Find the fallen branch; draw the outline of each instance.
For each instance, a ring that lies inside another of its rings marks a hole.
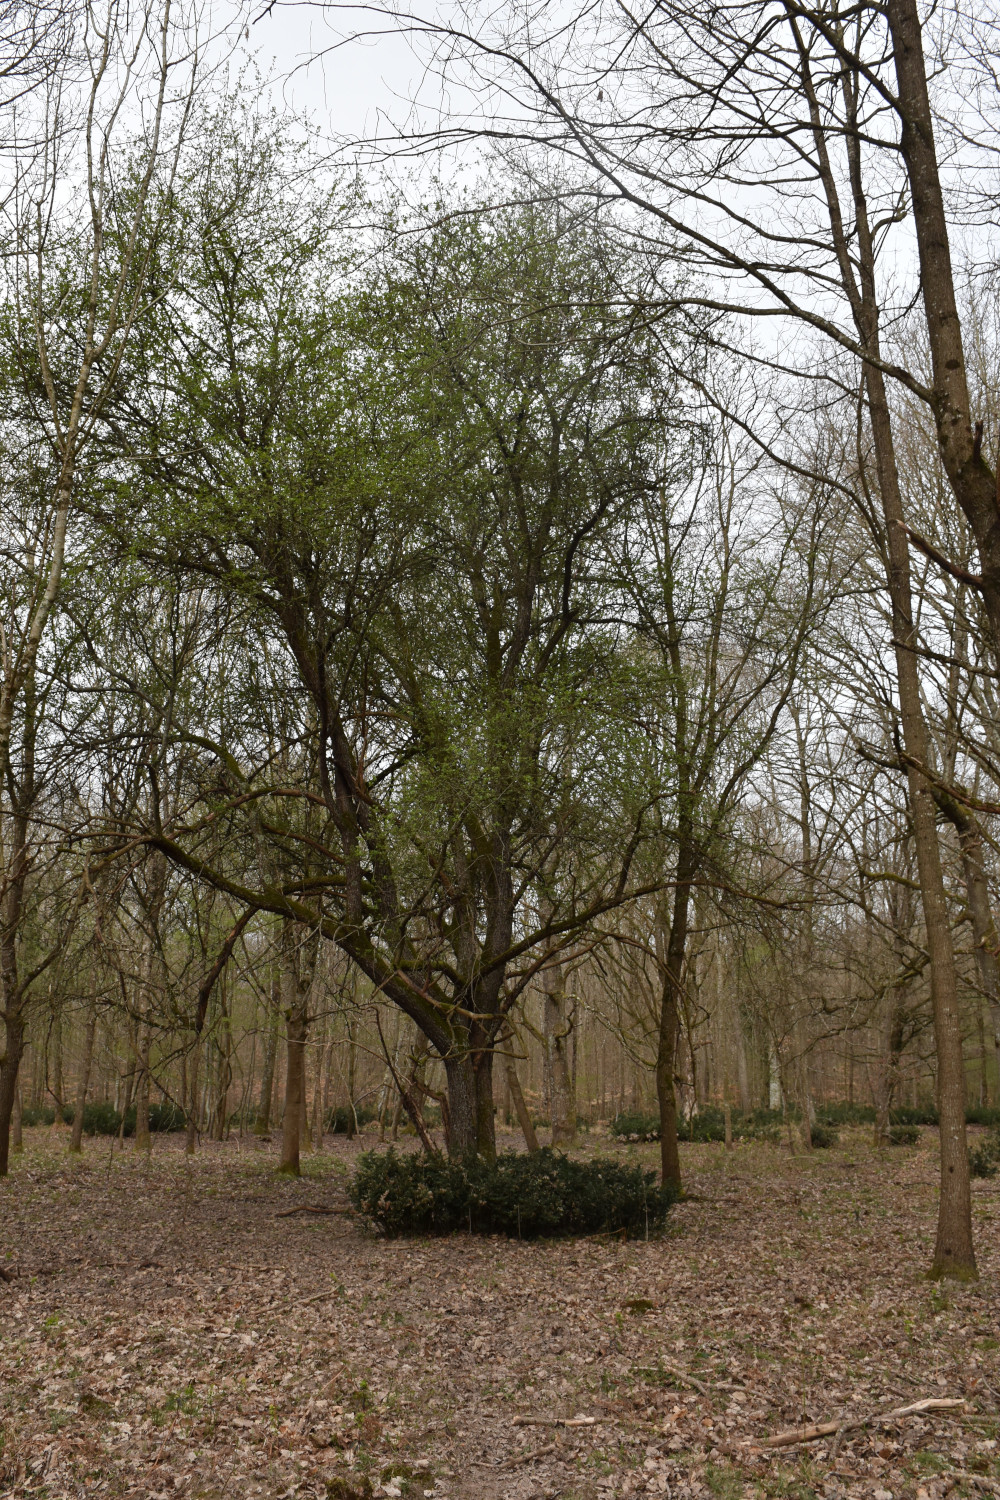
[[[986,1475],[963,1470],[944,1470],[937,1473],[935,1477],[949,1482],[945,1495],[953,1488],[959,1484],[965,1484],[978,1486],[996,1495],[1000,1495],[1000,1482]]]
[[[356,1211],[350,1206],[339,1206],[331,1207],[316,1205],[303,1205],[289,1209],[276,1212],[275,1217],[286,1218],[301,1214],[326,1215],[345,1215],[352,1214]]]
[[[557,1443],[551,1443],[531,1452],[515,1457],[506,1461],[505,1466],[512,1467],[531,1462],[556,1451]]]
[[[668,1374],[678,1381],[689,1386],[704,1396],[708,1397],[712,1393],[705,1384],[681,1368],[667,1363],[661,1360],[656,1367],[648,1367],[640,1373],[647,1373],[653,1376],[664,1374]],[[722,1383],[718,1389],[744,1389],[746,1388]]]
[[[531,1426],[573,1428],[582,1428],[596,1425],[606,1419],[582,1415],[566,1419],[525,1416],[514,1417],[512,1425],[519,1427]]]
[[[891,1421],[926,1412],[952,1410],[964,1407],[966,1403],[963,1398],[926,1398],[920,1401],[885,1413],[873,1414],[853,1419],[838,1419],[801,1428],[787,1430],[765,1440],[762,1446],[774,1448],[815,1441],[819,1439],[863,1427],[873,1422]]]

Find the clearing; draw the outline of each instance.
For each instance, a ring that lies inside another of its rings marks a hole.
[[[973,1184],[981,1282],[940,1288],[924,1279],[934,1228],[936,1141],[926,1130],[918,1147],[875,1156],[863,1131],[843,1132],[842,1148],[795,1157],[773,1145],[684,1147],[689,1199],[674,1209],[666,1235],[648,1242],[586,1241],[533,1244],[474,1238],[384,1242],[368,1232],[342,1211],[347,1174],[360,1146],[335,1137],[296,1182],[275,1177],[276,1144],[234,1140],[185,1159],[180,1138],[157,1137],[151,1159],[89,1140],[81,1161],[67,1157],[64,1132],[32,1129],[0,1196],[0,1497],[222,1500],[383,1496],[466,1500],[607,1500],[635,1496],[929,1497],[1000,1492],[1000,1300],[997,1288],[1000,1181]],[[847,1429],[822,1441],[774,1451],[760,1446],[769,1434],[815,1422],[866,1418],[933,1397],[964,1398],[966,1406]],[[582,1150],[626,1150],[653,1165],[655,1146],[621,1147],[591,1135]],[[596,1420],[583,1426],[551,1425],[579,1414]]]

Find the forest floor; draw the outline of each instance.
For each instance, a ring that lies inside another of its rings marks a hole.
[[[673,1209],[666,1235],[645,1242],[585,1241],[530,1244],[474,1237],[384,1242],[344,1214],[294,1211],[340,1207],[356,1144],[335,1138],[295,1182],[275,1177],[277,1143],[210,1143],[189,1161],[178,1138],[157,1137],[151,1159],[89,1140],[82,1160],[67,1157],[65,1133],[33,1129],[0,1197],[0,1496],[145,1500],[310,1500],[397,1500],[628,1500],[633,1497],[929,1497],[1000,1492],[1000,1181],[974,1184],[980,1282],[939,1287],[925,1280],[934,1231],[936,1150],[931,1130],[917,1147],[875,1156],[862,1131],[843,1133],[843,1148],[794,1157],[778,1146],[684,1147],[689,1199]],[[927,1397],[965,1398],[965,1407],[849,1428],[836,1438],[775,1451],[761,1446],[768,1434],[816,1421],[868,1419]],[[656,1147],[615,1147],[591,1135],[582,1150],[624,1150],[652,1164]],[[580,1415],[596,1419],[588,1426],[541,1425]]]

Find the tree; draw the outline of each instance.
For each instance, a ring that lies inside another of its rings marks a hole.
[[[982,568],[970,583],[983,594],[996,652],[1000,644],[1000,536],[995,481],[973,429],[968,378],[949,241],[949,216],[937,158],[935,126],[917,0],[892,0],[889,8],[735,3],[692,9],[673,0],[640,14],[613,2],[587,11],[568,32],[558,6],[465,11],[455,23],[388,5],[407,30],[431,38],[444,72],[503,108],[486,122],[457,122],[443,137],[463,138],[483,128],[546,154],[554,149],[583,173],[582,191],[631,206],[643,246],[663,234],[716,282],[689,290],[687,304],[737,313],[745,321],[791,320],[802,336],[791,351],[743,345],[744,358],[783,367],[810,392],[826,380],[833,400],[855,389],[871,453],[871,494],[882,514],[877,539],[893,609],[893,639],[910,802],[932,977],[941,1125],[941,1189],[934,1275],[975,1276],[965,1134],[958,998],[917,664],[907,520],[901,500],[890,383],[921,400],[932,415],[951,491],[975,538]],[[882,275],[883,258],[893,254],[905,223],[919,249],[919,294],[932,367],[929,378],[892,344],[896,275]],[[991,97],[994,56],[990,41],[961,60]],[[956,148],[985,164],[993,147],[956,119],[951,129]],[[783,448],[786,463],[808,469],[794,443]]]

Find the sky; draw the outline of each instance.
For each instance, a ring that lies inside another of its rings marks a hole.
[[[248,50],[256,54],[263,75],[273,78],[273,95],[297,113],[307,112],[322,133],[338,137],[366,138],[379,131],[379,121],[387,115],[397,122],[406,117],[408,101],[420,85],[422,67],[404,36],[390,33],[373,39],[340,42],[354,21],[362,25],[364,18],[340,9],[328,12],[310,4],[278,4],[251,26]]]

